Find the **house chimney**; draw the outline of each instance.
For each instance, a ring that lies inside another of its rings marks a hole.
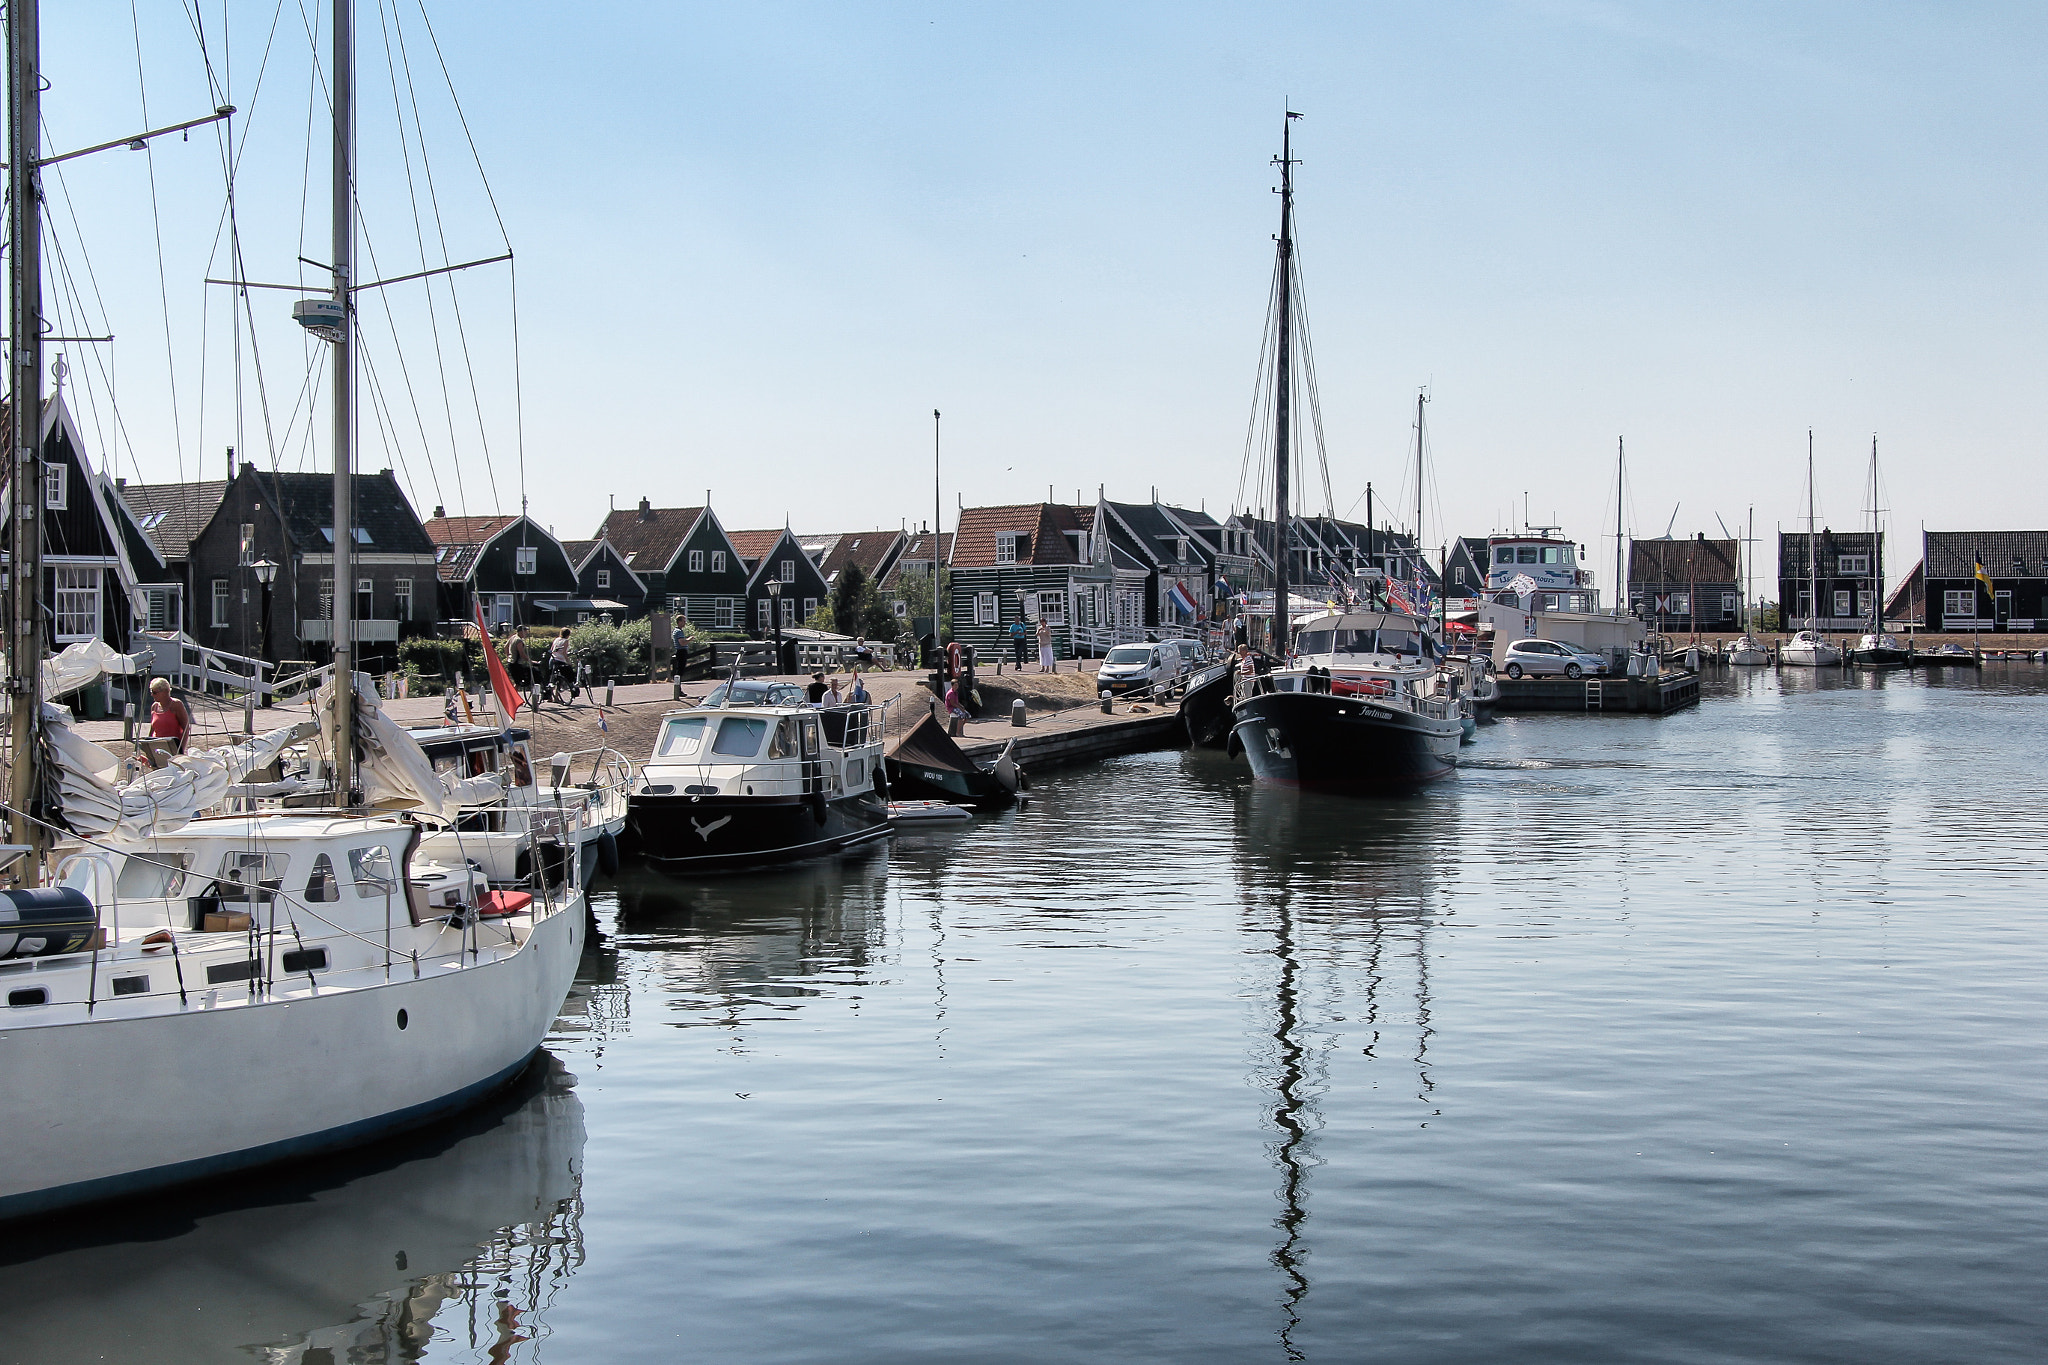
[[[115,481],[117,488],[125,488],[127,481],[125,476],[117,476]]]
[[[433,519],[444,519],[446,516],[445,507],[442,505],[435,505],[432,515]]]
[[[644,521],[652,519],[650,500],[644,496],[638,502],[638,519]]]
[[[236,473],[235,452],[233,447],[229,446],[226,450],[227,479],[231,482],[235,477]]]

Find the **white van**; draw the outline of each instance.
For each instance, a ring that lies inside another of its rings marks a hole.
[[[1098,692],[1114,695],[1149,689],[1156,684],[1164,685],[1178,679],[1187,669],[1185,655],[1171,643],[1147,643],[1115,646],[1111,649],[1097,672]]]

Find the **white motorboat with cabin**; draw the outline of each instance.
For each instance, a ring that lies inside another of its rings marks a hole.
[[[1805,667],[1833,666],[1842,663],[1842,650],[1817,630],[1808,629],[1796,632],[1780,649],[1780,662],[1786,666]]]
[[[883,704],[824,706],[748,703],[735,691],[736,703],[667,713],[628,800],[629,845],[656,867],[669,872],[732,872],[819,857],[886,837],[892,829],[884,782]]]

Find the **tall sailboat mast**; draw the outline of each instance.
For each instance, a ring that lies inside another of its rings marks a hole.
[[[1873,432],[1870,472],[1871,543],[1870,548],[1870,577],[1872,584],[1870,622],[1870,634],[1881,635],[1883,627],[1883,600],[1884,582],[1882,561],[1877,459],[1877,436]]]
[[[1808,548],[1809,570],[1809,628],[1818,629],[1819,615],[1819,603],[1817,583],[1817,541],[1815,523],[1813,452],[1813,431],[1809,428],[1808,474],[1809,492],[1809,539]]]
[[[1623,519],[1625,460],[1625,437],[1617,436],[1617,476],[1616,567],[1613,614],[1617,617],[1623,615],[1627,604],[1627,597],[1625,577],[1625,545]]]
[[[1424,412],[1427,399],[1426,391],[1418,390],[1416,429],[1417,436],[1416,453],[1416,502],[1415,547],[1416,571],[1419,578],[1424,560],[1423,525],[1424,499],[1423,481],[1424,471]]]
[[[332,237],[334,295],[341,308],[332,358],[332,432],[334,473],[332,631],[331,640],[334,671],[335,802],[342,807],[354,804],[353,723],[355,666],[352,443],[353,319],[352,287],[354,122],[352,102],[354,65],[353,0],[337,0],[334,16],[331,89],[333,94]]]
[[[1290,481],[1291,353],[1292,307],[1292,190],[1291,123],[1302,116],[1287,110],[1283,124],[1283,153],[1276,161],[1282,171],[1282,209],[1278,251],[1278,329],[1276,362],[1275,453],[1276,494],[1275,511],[1275,555],[1276,569],[1272,635],[1268,644],[1283,661],[1289,653],[1290,545],[1289,487]]]
[[[9,94],[9,389],[10,395],[8,505],[11,555],[6,646],[11,748],[9,839],[14,843],[40,848],[45,841],[28,816],[37,804],[41,661],[45,650],[39,599],[42,585],[43,483],[41,445],[40,142],[39,14],[37,0],[12,0],[7,15]]]

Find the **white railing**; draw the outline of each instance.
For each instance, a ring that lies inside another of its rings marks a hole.
[[[1071,633],[1074,653],[1078,656],[1082,654],[1098,657],[1106,654],[1110,649],[1123,644],[1143,642],[1146,631],[1145,627],[1073,627]]]
[[[153,659],[152,670],[184,690],[223,694],[229,691],[261,693],[266,699],[275,689],[270,677],[275,666],[265,661],[206,647],[180,632],[144,632],[142,637],[149,642]]]

